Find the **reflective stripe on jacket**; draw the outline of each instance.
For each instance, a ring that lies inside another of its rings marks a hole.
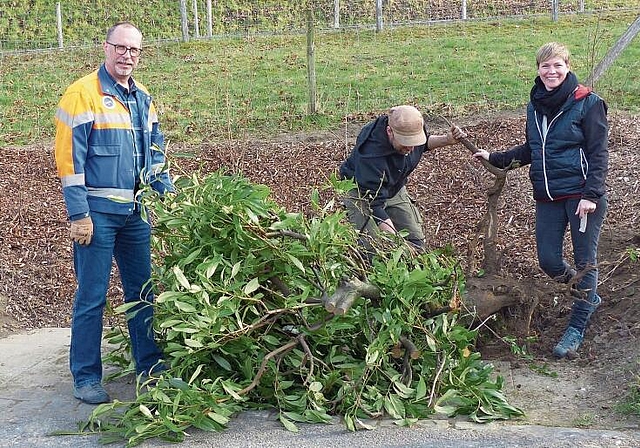
[[[137,179],[134,170],[134,133],[129,112],[113,90],[114,81],[103,66],[75,82],[67,88],[59,103],[55,116],[56,131],[55,146],[55,155],[58,173],[62,183],[63,193],[69,216],[87,216],[91,210],[107,213],[128,214],[133,211],[135,188],[138,182],[150,183],[154,189],[161,193],[173,189],[168,173],[165,169],[164,140],[159,128],[157,114],[150,95],[143,85],[136,83],[139,95],[144,95],[140,112],[143,125],[143,142],[144,164],[141,175],[142,179]]]

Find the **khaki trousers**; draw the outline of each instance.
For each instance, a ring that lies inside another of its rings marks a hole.
[[[409,232],[407,239],[416,246],[424,246],[425,237],[423,230],[423,220],[419,211],[413,202],[415,202],[409,195],[404,186],[396,195],[385,202],[384,207],[395,227],[398,231],[405,230]],[[343,202],[346,208],[349,221],[361,232],[374,236],[380,232],[376,218],[372,215],[369,201],[361,197],[357,188],[349,191]]]

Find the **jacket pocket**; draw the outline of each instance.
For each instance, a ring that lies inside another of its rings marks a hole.
[[[120,153],[120,145],[90,145],[88,151],[87,157],[90,158],[94,156],[103,156],[107,157],[112,156],[118,156]]]
[[[117,181],[119,173],[119,166],[121,151],[120,145],[90,145],[88,151],[85,169],[85,179],[88,186],[99,187],[117,187]]]

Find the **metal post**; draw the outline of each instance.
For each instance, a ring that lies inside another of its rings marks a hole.
[[[461,18],[462,20],[466,20],[467,18],[467,2],[466,0],[462,0],[461,13]]]
[[[383,28],[382,6],[382,0],[376,0],[376,30],[377,32],[381,32]]]
[[[333,28],[335,29],[339,29],[340,27],[340,0],[334,0],[334,23]]]

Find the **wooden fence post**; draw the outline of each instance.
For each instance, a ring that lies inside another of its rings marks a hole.
[[[64,47],[63,41],[62,22],[61,6],[60,2],[56,2],[56,11],[57,29],[58,45],[59,49],[63,49]]]
[[[211,0],[207,0],[207,36],[210,40],[211,39],[213,35],[212,30],[213,26],[212,13],[212,5]]]
[[[337,30],[340,26],[340,0],[334,0],[334,23],[333,28]]]
[[[551,15],[553,23],[558,21],[559,5],[559,0],[553,0],[551,1],[552,9]]]
[[[186,0],[180,0],[180,12],[181,18],[182,40],[184,42],[188,42],[189,40],[188,22]]]
[[[316,81],[315,58],[315,22],[313,6],[311,2],[307,7],[307,64],[309,93],[309,113],[314,115],[317,111],[317,90]]]
[[[376,30],[377,32],[381,32],[383,28],[383,19],[382,14],[383,16],[382,7],[382,0],[376,0]]]
[[[466,0],[462,0],[461,11],[461,18],[462,20],[466,20],[467,18],[467,2]]]
[[[198,2],[197,0],[193,0],[192,3],[192,7],[194,19],[194,34],[195,38],[199,38],[200,36],[199,22],[198,13]]]

